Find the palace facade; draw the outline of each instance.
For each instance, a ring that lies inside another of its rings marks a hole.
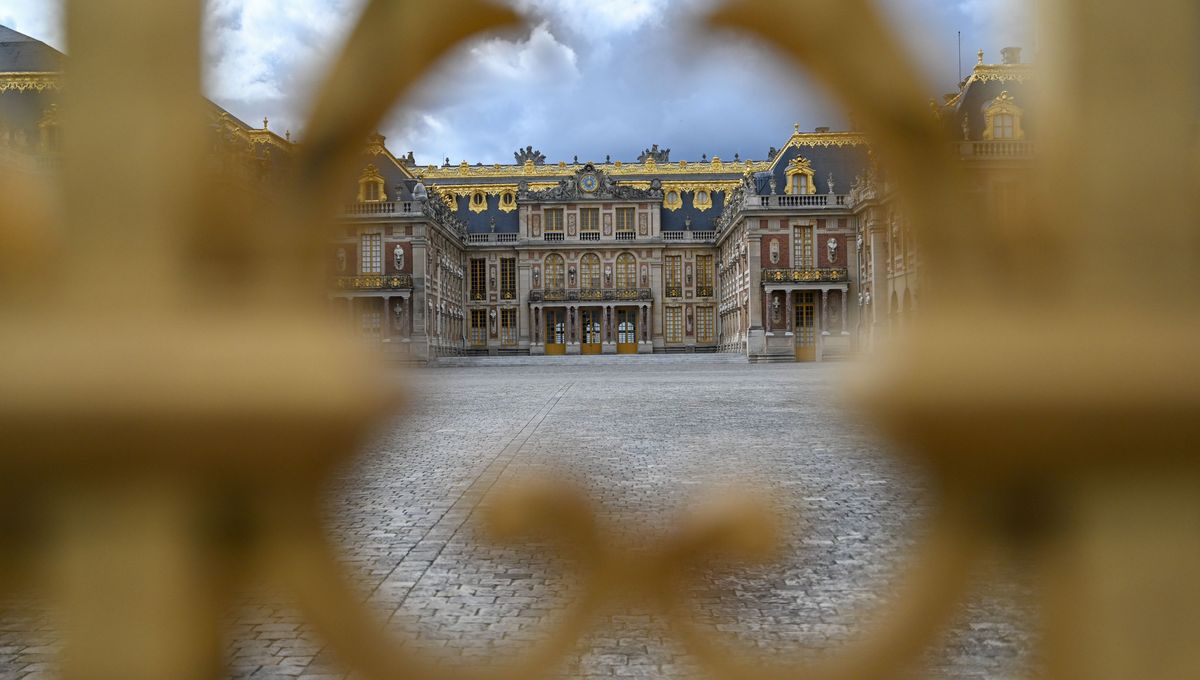
[[[710,157],[672,161],[669,149],[648,148],[635,160],[550,161],[530,146],[515,152],[513,164],[418,164],[411,153],[397,157],[378,134],[365,143],[356,183],[346,188],[344,209],[329,243],[330,301],[347,324],[397,358],[420,362],[457,354],[577,355],[670,352],[735,352],[753,361],[819,361],[865,351],[914,317],[920,307],[921,261],[913,231],[898,207],[891,182],[874,164],[866,137],[859,132],[796,129],[760,160]],[[983,56],[958,91],[930,105],[969,169],[979,201],[1000,204],[1002,212],[1017,214],[1033,149],[1025,112],[1026,84],[1032,73],[1016,48],[1007,48],[1001,64],[984,64]],[[0,26],[0,165],[28,173],[54,173],[57,163],[57,101],[63,56],[40,42]],[[284,172],[295,143],[290,136],[248,124],[212,105],[213,149],[233,176],[252,187]]]

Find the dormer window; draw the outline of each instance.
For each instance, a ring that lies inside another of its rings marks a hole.
[[[482,191],[476,191],[471,194],[469,209],[473,212],[479,213],[485,211],[487,208],[486,194]]]
[[[698,189],[693,196],[693,208],[700,211],[704,211],[710,209],[712,206],[712,197],[710,192],[704,189]]]
[[[511,190],[505,190],[501,195],[499,205],[500,209],[505,212],[510,212],[516,209],[516,194]]]
[[[369,163],[360,176],[359,183],[358,202],[379,202],[386,201],[387,197],[385,191],[385,181],[375,165]]]
[[[1015,105],[1014,99],[1007,91],[1003,91],[999,96],[988,104],[984,110],[986,125],[983,135],[984,140],[1024,140],[1024,132],[1022,128],[1023,109]]]
[[[798,156],[790,161],[786,170],[786,193],[792,195],[798,195],[815,194],[816,190],[815,183],[815,173],[809,160]]]
[[[674,211],[682,207],[682,201],[680,192],[676,189],[670,189],[665,192],[664,197],[663,207],[668,210]]]

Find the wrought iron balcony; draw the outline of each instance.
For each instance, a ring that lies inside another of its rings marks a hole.
[[[649,301],[654,299],[650,288],[627,288],[607,289],[585,288],[583,289],[556,289],[534,290],[530,291],[528,298],[530,302],[617,301]]]
[[[411,274],[395,274],[391,275],[370,275],[339,277],[335,278],[335,287],[339,290],[409,290],[413,288],[413,280]]]
[[[665,296],[669,298],[679,298],[683,296],[683,291],[682,286],[676,285],[668,285],[665,292]]]
[[[848,270],[844,268],[818,269],[765,269],[762,273],[762,283],[786,283],[831,282],[848,282]]]
[[[697,286],[696,291],[696,295],[699,297],[710,297],[714,295],[714,290],[713,286]]]

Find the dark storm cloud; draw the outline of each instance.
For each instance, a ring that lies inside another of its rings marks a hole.
[[[540,149],[552,160],[635,159],[640,150],[655,143],[672,149],[671,159],[697,160],[703,155],[762,159],[769,147],[783,144],[797,121],[805,130],[824,125],[844,128],[847,118],[818,87],[767,50],[731,35],[699,33],[689,27],[715,0],[508,0],[530,20],[531,28],[522,36],[476,40],[427,76],[422,86],[388,119],[382,129],[397,154],[413,149],[420,163],[512,162],[512,151],[528,144]],[[273,130],[298,132],[324,65],[335,55],[362,6],[361,0],[209,0],[206,27],[207,88],[209,96],[247,122],[258,124],[268,115]],[[986,47],[991,62],[1005,44],[1027,44],[1029,17],[1022,0],[886,0],[882,3],[930,79],[932,96],[954,89],[957,78],[956,30],[963,30],[964,66],[969,72],[977,48]],[[56,2],[45,0],[0,0],[0,21],[61,47],[62,35]]]

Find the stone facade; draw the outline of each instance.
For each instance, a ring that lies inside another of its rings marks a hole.
[[[531,145],[514,153],[514,164],[417,165],[412,154],[393,156],[381,134],[366,140],[358,179],[345,190],[345,206],[328,245],[332,306],[349,325],[399,359],[421,362],[457,354],[595,354],[675,352],[736,352],[754,361],[820,360],[866,350],[912,319],[920,305],[920,254],[914,229],[895,202],[893,182],[875,166],[865,135],[855,132],[801,132],[798,127],[766,160],[669,160],[669,149],[647,148],[635,162],[549,162]],[[1037,127],[1026,118],[1025,85],[1033,69],[1010,58],[1002,65],[978,64],[958,92],[931,106],[965,163],[976,170],[971,189],[989,212],[1020,223],[1024,178],[1033,149],[1027,135]],[[39,72],[37,82],[18,72],[0,74],[0,164],[23,172],[48,173],[56,169],[58,73]],[[212,105],[213,149],[225,178],[251,192],[287,174],[293,143],[290,135],[248,125]]]

